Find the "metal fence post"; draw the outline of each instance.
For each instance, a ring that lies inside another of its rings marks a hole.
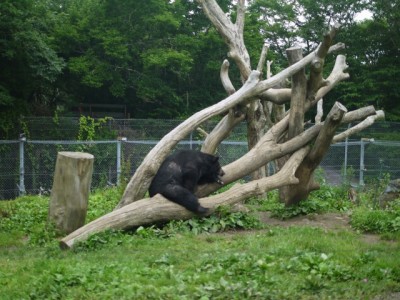
[[[360,142],[360,161],[359,178],[359,185],[362,186],[364,185],[364,178],[363,178],[365,166],[364,163],[364,154],[365,148],[364,139],[361,139]]]
[[[19,143],[19,159],[20,157],[19,164],[19,196],[25,195],[26,192],[24,182],[24,172],[25,174],[24,165],[24,145],[26,141],[26,138],[24,134],[20,134]]]
[[[365,166],[364,158],[365,154],[365,144],[368,143],[373,143],[374,141],[374,139],[362,138],[360,144],[360,169],[359,184],[360,186],[364,185],[364,171],[366,171]]]
[[[347,176],[347,171],[348,155],[348,137],[346,137],[345,142],[345,149],[344,166],[344,171],[343,169],[345,180]],[[351,123],[348,124],[348,130],[351,126]]]
[[[122,146],[121,148],[122,141],[126,141],[128,139],[125,137],[119,137],[117,141],[117,183],[115,184],[119,185],[120,184],[121,168],[121,161],[122,157],[121,150]]]

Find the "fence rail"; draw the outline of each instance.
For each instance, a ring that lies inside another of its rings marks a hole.
[[[129,140],[123,139],[99,141],[67,141],[45,140],[27,140],[23,137],[19,140],[0,140],[0,200],[11,199],[24,194],[39,194],[48,193],[51,189],[56,158],[59,151],[76,151],[89,152],[95,156],[92,188],[98,188],[110,185],[117,185],[131,177],[145,156],[158,141],[152,140]],[[330,184],[340,184],[346,175],[355,184],[363,185],[372,178],[378,178],[387,173],[393,178],[400,178],[400,142],[388,141],[375,141],[371,139],[362,139],[357,141],[353,140],[335,144],[331,146],[321,165],[325,179]],[[220,145],[218,152],[222,166],[237,159],[247,152],[247,143],[235,141],[225,141]],[[200,149],[202,142],[190,139],[179,143],[176,149]]]

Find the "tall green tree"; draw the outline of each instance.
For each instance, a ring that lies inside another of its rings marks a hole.
[[[342,94],[344,98],[356,107],[367,104],[371,104],[386,111],[386,120],[400,121],[400,88],[397,82],[400,77],[400,31],[399,27],[400,9],[399,1],[372,1],[370,8],[373,14],[372,19],[368,19],[356,24],[344,31],[342,35],[348,47],[347,54],[352,75],[349,81],[344,83],[336,92]]]
[[[251,20],[256,21],[262,35],[271,48],[278,52],[281,56],[285,56],[285,50],[297,43],[305,47],[305,51],[310,51],[315,48],[324,32],[328,30],[329,26],[338,23],[345,27],[354,23],[354,16],[367,6],[363,1],[351,0],[318,0],[314,1],[306,0],[251,0],[249,11],[253,16]]]
[[[214,28],[205,17],[196,1],[190,0],[169,1],[165,0],[133,1],[113,0],[2,0],[0,6],[0,137],[15,137],[13,120],[17,120],[20,115],[53,115],[55,110],[65,108],[66,113],[81,103],[127,104],[132,117],[151,118],[183,118],[211,104],[225,96],[219,77],[219,70],[223,59],[227,58],[227,49]],[[349,107],[373,104],[388,111],[388,119],[399,120],[399,90],[395,80],[399,74],[399,1],[316,0],[249,0],[246,20],[245,41],[255,69],[263,40],[270,46],[268,59],[273,60],[273,74],[286,66],[285,49],[297,43],[302,44],[307,52],[314,49],[328,25],[337,22],[343,24],[338,39],[345,42],[348,46],[346,53],[352,77],[324,99],[328,103],[345,98]],[[362,22],[355,22],[354,15],[366,7],[373,13],[373,19]],[[230,16],[235,17],[234,0],[221,0],[217,2]],[[235,86],[239,86],[240,80],[235,66],[231,66],[232,79]]]
[[[208,90],[203,94],[200,90],[205,87],[201,82],[216,82],[207,76],[203,69],[210,70],[209,66],[200,64],[211,61],[203,56],[212,57],[221,43],[215,42],[216,38],[214,33],[204,32],[204,17],[196,13],[197,8],[191,1],[176,1],[172,2],[163,0],[139,1],[105,0],[67,0],[62,7],[62,21],[56,31],[59,50],[67,62],[68,67],[63,79],[65,90],[70,91],[76,86],[73,97],[79,102],[116,103],[126,104],[130,107],[134,117],[177,118],[185,116],[199,108],[210,97]],[[218,75],[213,65],[212,73]]]
[[[42,113],[52,106],[58,93],[57,89],[53,84],[62,71],[65,64],[63,59],[59,57],[54,49],[53,40],[50,33],[56,21],[55,16],[48,6],[51,1],[21,0],[22,1],[4,0],[0,2],[0,121],[0,138],[15,138],[15,121],[21,114]]]

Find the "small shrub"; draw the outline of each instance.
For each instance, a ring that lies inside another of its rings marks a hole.
[[[360,207],[355,209],[352,213],[351,218],[351,224],[353,228],[363,231],[361,232],[381,233],[396,232],[400,231],[400,211],[396,210],[386,209],[387,210],[379,209],[372,209],[368,207]]]
[[[384,173],[379,175],[379,177],[375,178],[368,178],[366,182],[366,185],[364,189],[364,200],[367,205],[375,209],[379,209],[380,207],[379,198],[385,190],[389,183],[390,179],[390,174]]]
[[[17,237],[26,236],[28,237],[27,241],[31,244],[37,244],[42,245],[47,242],[52,240],[55,236],[55,232],[53,228],[49,227],[47,223],[48,207],[49,197],[31,196],[25,196],[13,201],[9,201],[1,205],[4,217],[0,218],[0,231],[13,232]]]
[[[154,226],[148,227],[139,227],[135,233],[143,237],[169,237],[179,233],[192,233],[194,234],[224,232],[223,231],[239,229],[258,229],[263,228],[263,225],[259,219],[249,213],[239,212],[231,212],[228,207],[220,207],[214,214],[206,218],[194,218],[187,220],[174,220],[169,222],[161,228],[158,228]]]
[[[101,189],[98,189],[91,193],[89,197],[89,204],[87,216],[87,223],[102,216],[112,211],[118,203],[121,197],[123,191],[118,188],[105,188]]]

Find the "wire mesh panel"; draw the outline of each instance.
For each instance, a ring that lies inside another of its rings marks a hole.
[[[147,154],[157,143],[157,141],[125,141],[123,144],[123,164],[127,167],[129,163],[129,174],[132,175],[137,168],[142,162],[144,158]],[[225,165],[234,161],[244,155],[247,151],[247,144],[244,142],[238,142],[226,141],[221,143],[217,150],[216,156],[217,154],[220,158],[221,165]],[[200,141],[195,141],[185,140],[187,141],[182,141],[176,145],[174,151],[183,150],[201,150],[202,142]]]
[[[95,156],[92,184],[92,188],[99,188],[117,184],[123,180],[127,182],[140,165],[147,154],[157,144],[158,140],[121,140],[99,141],[42,141],[38,140],[0,141],[0,199],[12,199],[25,192],[32,194],[38,194],[49,193],[52,186],[53,176],[58,151],[70,151],[87,152]],[[357,141],[350,141],[334,144],[329,149],[321,164],[327,184],[338,185],[345,181],[357,185],[361,185],[371,180],[385,176],[389,174],[391,179],[400,178],[400,142],[392,141],[378,141],[362,139]],[[226,165],[238,159],[247,152],[247,143],[242,141],[225,141],[218,146],[217,154],[220,158],[221,165]],[[177,144],[174,150],[185,149],[201,150],[202,140],[193,132],[187,139]]]
[[[400,178],[400,162],[399,158],[400,154],[400,142],[390,141],[372,141],[365,144],[364,157],[364,175],[366,183],[374,178],[383,178],[384,174],[389,174],[392,179]]]
[[[122,161],[122,167],[121,176],[123,181],[127,182],[142,162],[144,158],[151,149],[156,145],[157,141],[125,141],[122,145],[122,153],[121,157]]]
[[[108,118],[106,119],[95,119],[103,121],[101,126],[102,130],[107,131],[107,136],[101,135],[100,139],[109,139],[112,135],[115,139],[119,136],[125,137],[129,140],[158,140],[168,133],[185,120],[142,119],[116,119]],[[46,117],[26,117],[23,122],[24,126],[20,128],[20,132],[25,132],[31,139],[56,140],[74,140],[78,137],[78,133],[80,129],[80,118],[74,117],[60,117],[56,118]],[[396,122],[377,122],[369,127],[358,133],[354,134],[351,138],[358,141],[362,138],[373,138],[377,140],[399,140],[400,123]],[[247,137],[247,125],[244,120],[236,126],[230,135],[229,140],[234,141],[246,141]],[[206,121],[200,125],[201,129],[209,133],[220,120],[214,119]],[[192,134],[194,140],[201,140],[205,137],[196,130]],[[343,131],[356,124],[341,125],[338,132]],[[308,124],[306,127],[312,126],[312,124]]]
[[[238,159],[242,156],[248,152],[248,150],[247,143],[243,142],[235,142],[231,141],[231,142],[227,141],[220,144],[218,148],[217,154],[220,158],[220,161],[221,165],[226,165]]]
[[[13,199],[19,195],[19,172],[20,174],[19,165],[19,141],[0,141],[0,199]]]
[[[338,185],[342,184],[346,179],[353,184],[358,184],[359,180],[360,158],[360,142],[344,142],[331,145],[323,160],[320,165],[324,172],[324,176],[328,184],[334,185]]]
[[[58,152],[63,151],[67,151],[86,152],[94,155],[94,166],[92,178],[92,188],[103,187],[117,183],[117,177],[116,164],[117,158],[116,141],[77,142],[69,141],[28,141],[26,145],[25,156],[25,188],[26,192],[31,194],[44,193],[48,193],[51,189],[53,181],[53,175]]]

